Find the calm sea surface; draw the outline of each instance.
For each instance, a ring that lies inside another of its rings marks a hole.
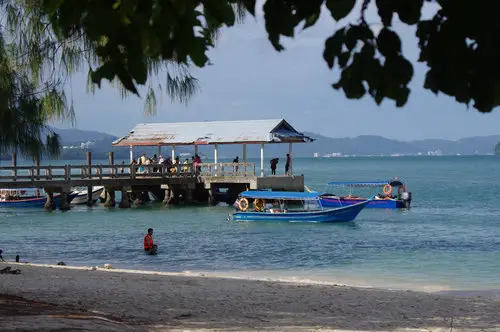
[[[294,159],[294,174],[305,174],[306,184],[312,189],[340,194],[343,189],[326,187],[327,181],[370,180],[387,179],[397,175],[405,179],[414,197],[410,211],[364,210],[352,224],[314,224],[238,223],[225,220],[232,207],[186,207],[180,206],[163,209],[158,203],[135,209],[113,209],[79,206],[66,213],[37,210],[0,210],[0,247],[9,261],[18,253],[22,260],[38,263],[53,263],[63,261],[71,265],[101,265],[110,262],[114,267],[168,271],[190,271],[218,275],[334,282],[363,286],[441,290],[500,290],[500,159],[493,156],[453,157],[415,157]],[[142,240],[148,226],[155,229],[154,237],[160,248],[158,256],[146,256],[142,250]]]

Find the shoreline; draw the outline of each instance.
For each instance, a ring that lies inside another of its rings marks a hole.
[[[431,284],[404,283],[398,282],[372,282],[369,284],[366,279],[362,279],[349,275],[344,275],[339,278],[334,278],[321,275],[308,275],[296,273],[292,270],[292,274],[286,275],[274,270],[237,270],[219,271],[187,270],[175,272],[141,269],[114,267],[113,263],[111,269],[107,269],[102,266],[76,265],[61,265],[42,263],[20,262],[20,263],[5,261],[6,264],[47,268],[55,268],[77,270],[96,270],[110,272],[164,276],[183,277],[195,277],[255,281],[286,283],[301,285],[335,286],[361,288],[362,289],[375,289],[393,291],[403,291],[422,292],[432,294],[453,294],[457,296],[488,296],[500,299],[500,288],[455,288],[449,285]]]
[[[380,331],[394,330],[417,331],[456,331],[500,331],[500,301],[481,297],[460,297],[442,294],[345,286],[234,278],[181,273],[97,268],[24,263],[0,262],[0,269],[9,266],[13,269],[21,269],[20,275],[0,274],[0,315],[10,319],[0,318],[0,330],[5,331],[47,331],[65,328],[83,328],[93,331],[169,331],[179,329],[237,330],[244,331],[257,329],[271,331],[293,330]],[[22,314],[27,307],[33,309],[38,306],[39,313]]]

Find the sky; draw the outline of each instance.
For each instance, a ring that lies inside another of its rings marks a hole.
[[[426,67],[415,62],[418,56],[417,42],[414,29],[397,22],[395,26],[402,39],[404,55],[414,63],[415,74],[410,86],[412,90],[409,100],[403,108],[396,108],[394,102],[386,99],[379,107],[369,96],[359,100],[348,100],[341,91],[334,90],[330,85],[337,81],[338,72],[329,69],[322,57],[325,39],[352,19],[353,15],[340,22],[333,21],[325,9],[315,27],[302,31],[298,28],[296,38],[285,41],[286,51],[276,52],[268,41],[260,6],[256,18],[250,16],[244,23],[223,31],[217,47],[208,53],[213,65],[200,69],[195,68],[191,73],[200,80],[201,90],[187,105],[170,102],[166,96],[158,96],[158,110],[155,116],[144,115],[144,100],[133,95],[123,100],[117,90],[105,85],[93,95],[86,91],[87,70],[73,77],[67,92],[74,102],[76,115],[75,129],[100,131],[119,136],[126,135],[137,123],[224,120],[236,120],[284,118],[298,130],[312,132],[331,137],[354,137],[360,135],[377,135],[404,141],[429,138],[456,139],[464,137],[500,134],[498,127],[500,113],[498,109],[489,114],[481,114],[471,107],[455,102],[453,98],[441,94],[437,96],[422,88]],[[376,9],[370,8],[367,19],[375,31],[380,27],[377,20]],[[425,18],[435,12],[435,7],[427,6],[422,13]],[[55,123],[57,127],[70,128],[70,124]],[[358,14],[356,7],[352,14]]]

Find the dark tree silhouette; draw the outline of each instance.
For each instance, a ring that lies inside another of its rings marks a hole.
[[[441,92],[454,97],[460,103],[471,104],[480,112],[489,112],[500,103],[500,21],[496,18],[500,8],[498,1],[484,0],[426,0],[437,4],[440,8],[430,20],[421,19],[423,0],[266,0],[263,7],[266,30],[270,41],[277,51],[283,50],[280,40],[281,36],[293,37],[297,27],[309,28],[317,22],[322,6],[326,5],[332,17],[337,21],[351,13],[359,3],[359,22],[339,27],[325,43],[324,58],[330,68],[337,68],[341,71],[340,80],[332,85],[334,89],[343,90],[347,98],[360,98],[368,93],[379,105],[385,97],[394,100],[399,107],[404,106],[410,93],[408,85],[413,75],[413,66],[402,53],[400,37],[392,25],[395,15],[406,25],[416,25],[420,55],[419,60],[428,66],[424,87],[435,93]],[[191,63],[202,68],[208,63],[207,50],[214,46],[213,30],[224,25],[233,26],[237,14],[245,10],[254,16],[256,0],[226,0],[180,1],[167,0],[63,1],[40,1],[41,8],[48,16],[57,35],[65,39],[79,32],[101,45],[95,51],[104,61],[92,74],[93,81],[98,84],[103,78],[111,80],[117,76],[128,90],[137,93],[136,85],[145,84],[148,76],[148,59],[173,60],[182,64]],[[376,7],[383,27],[379,34],[375,35],[365,19],[366,8],[373,3]]]
[[[256,0],[77,0],[2,0],[0,7],[20,39],[4,38],[14,42],[2,51],[9,66],[0,68],[5,93],[1,94],[3,111],[16,110],[21,98],[28,96],[42,101],[39,106],[34,99],[31,104],[45,109],[45,118],[71,115],[72,108],[63,102],[60,85],[50,86],[60,76],[51,75],[46,88],[38,90],[46,65],[57,63],[65,65],[65,75],[71,74],[84,61],[90,68],[90,83],[100,86],[102,79],[120,82],[124,90],[139,95],[138,86],[151,84],[149,78],[157,75],[160,67],[181,68],[179,78],[171,76],[172,70],[167,70],[168,78],[166,88],[169,97],[183,101],[188,100],[196,89],[196,81],[187,70],[190,66],[203,67],[209,63],[207,51],[214,46],[221,27],[232,26],[247,14],[255,15]],[[414,74],[413,66],[403,54],[398,30],[391,24],[396,16],[406,25],[415,26],[420,52],[418,61],[427,66],[424,88],[436,94],[441,93],[454,97],[457,102],[472,106],[481,112],[490,112],[500,104],[500,2],[489,0],[264,0],[263,5],[265,25],[269,40],[278,52],[284,49],[280,41],[281,36],[293,37],[298,28],[306,29],[316,24],[322,8],[326,7],[333,19],[339,21],[351,14],[358,18],[354,23],[332,24],[333,34],[325,41],[323,57],[329,67],[339,71],[341,78],[331,86],[337,90],[342,90],[348,99],[359,99],[368,93],[378,105],[386,98],[393,100],[399,108],[404,106],[410,94],[409,84]],[[367,8],[375,5],[383,27],[378,34],[374,33],[365,19]],[[436,4],[438,9],[431,19],[422,19],[421,14],[425,1]],[[156,104],[151,87],[146,97],[150,111]],[[25,86],[23,94],[12,94],[19,89],[20,81],[31,83],[28,90]],[[0,131],[8,145],[12,142],[23,145],[22,140],[9,138]],[[49,112],[51,103],[59,107]],[[36,140],[40,135],[32,135],[30,139]],[[6,51],[11,45],[16,52]],[[16,72],[17,79],[7,74]],[[35,82],[29,82],[29,77],[36,77]],[[8,86],[18,84],[14,90]]]

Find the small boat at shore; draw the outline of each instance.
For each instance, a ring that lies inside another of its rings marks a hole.
[[[370,201],[370,198],[362,202],[345,207],[325,209],[322,205],[319,193],[315,192],[284,192],[262,191],[246,191],[239,194],[238,200],[233,204],[238,211],[229,216],[231,220],[238,221],[271,221],[329,223],[330,222],[346,222],[354,220],[357,216]],[[249,212],[249,200],[253,200],[253,209]]]
[[[321,202],[323,206],[332,208],[339,207],[344,207],[366,201],[366,198],[352,194],[353,188],[381,188],[382,192],[375,195],[373,200],[371,200],[365,208],[402,209],[406,209],[410,208],[412,197],[412,193],[407,191],[406,184],[400,179],[396,177],[388,181],[349,182],[329,182],[328,185],[336,187],[344,187],[349,188],[349,194],[345,195],[338,195],[326,193],[321,195]]]
[[[88,193],[87,189],[80,189],[72,192],[72,193],[76,195],[73,199],[72,198],[71,204],[77,205],[82,204],[87,204],[88,200],[87,193]],[[97,186],[92,188],[92,201],[94,202],[98,200],[104,190],[104,186]]]
[[[0,189],[0,208],[39,208],[44,207],[47,200],[47,197],[45,193],[42,189],[32,188],[27,188],[23,189]],[[60,205],[61,195],[60,193],[55,193],[53,196],[53,204],[57,207]],[[75,197],[75,194],[68,194],[68,203]]]

